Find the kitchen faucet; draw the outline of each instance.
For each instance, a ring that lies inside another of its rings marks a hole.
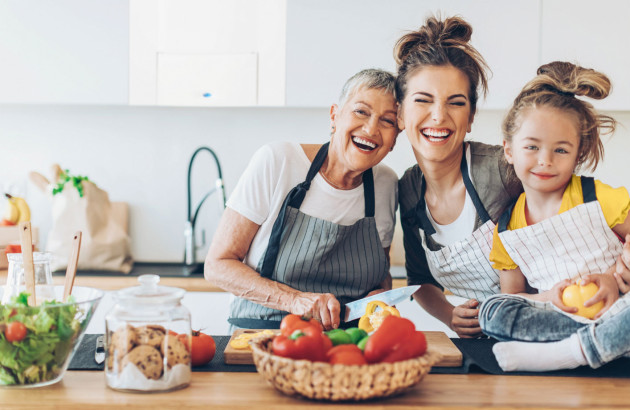
[[[196,263],[196,254],[197,246],[195,240],[195,225],[198,214],[202,205],[208,197],[212,195],[215,191],[220,190],[222,195],[222,205],[225,209],[226,201],[226,196],[220,163],[218,158],[214,151],[208,147],[202,146],[194,152],[189,162],[187,178],[187,223],[184,231],[185,241],[184,263],[187,267],[188,273],[203,273],[203,263]],[[218,173],[218,177],[213,188],[208,191],[203,197],[195,209],[194,214],[192,211],[191,186],[191,174],[193,163],[196,157],[201,151],[206,151],[210,153],[216,164]]]

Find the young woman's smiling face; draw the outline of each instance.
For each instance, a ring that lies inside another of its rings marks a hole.
[[[580,147],[580,140],[575,115],[551,107],[539,107],[523,111],[519,120],[520,126],[513,136],[511,142],[504,142],[506,160],[514,166],[518,178],[522,181],[526,194],[538,193],[551,194],[555,193],[562,195],[575,169]]]
[[[467,132],[470,132],[474,114],[471,110],[469,95],[470,85],[468,78],[462,71],[450,65],[444,66],[427,66],[410,75],[407,82],[407,91],[399,111],[399,128],[404,128],[419,162],[428,161],[441,162],[461,153],[462,145]]]

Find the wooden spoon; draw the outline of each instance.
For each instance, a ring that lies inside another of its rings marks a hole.
[[[29,294],[28,299],[28,303],[31,307],[36,305],[35,283],[34,265],[33,258],[31,225],[30,221],[20,223],[20,236],[25,283],[26,290]]]
[[[66,302],[68,298],[71,293],[77,269],[79,255],[82,235],[82,231],[77,231],[73,237],[72,246],[72,253],[68,264],[66,273],[65,278],[63,296],[63,302]]]

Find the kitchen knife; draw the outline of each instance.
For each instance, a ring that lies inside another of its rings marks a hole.
[[[105,358],[104,341],[103,342],[104,336],[105,335],[101,335],[96,338],[96,349],[94,359],[96,363],[101,364],[104,362]]]
[[[394,289],[354,301],[346,304],[342,310],[342,316],[345,322],[357,319],[364,315],[369,302],[374,301],[381,301],[388,305],[392,306],[404,300],[414,294],[420,287],[420,285],[415,285],[413,286],[408,286]]]

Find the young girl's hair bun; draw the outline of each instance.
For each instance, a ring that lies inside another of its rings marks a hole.
[[[612,87],[610,81],[606,75],[589,68],[584,68],[568,62],[556,61],[540,66],[537,71],[537,76],[529,85],[530,91],[543,90],[547,90],[554,91],[560,94],[570,96],[583,96],[598,100],[605,98],[609,95]]]

